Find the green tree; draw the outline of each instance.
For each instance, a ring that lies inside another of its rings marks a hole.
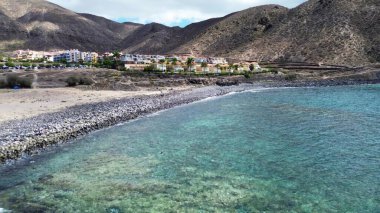
[[[178,61],[178,59],[177,58],[173,58],[172,61],[172,65],[176,65]]]
[[[31,65],[32,64],[26,62],[21,65],[24,67],[30,67]]]
[[[191,57],[187,59],[186,64],[188,68],[188,71],[191,72],[191,69],[193,65],[195,60],[193,59],[195,58],[191,58]]]
[[[65,59],[61,59],[59,62],[63,64],[67,64],[69,62]]]
[[[111,69],[112,68],[114,64],[113,61],[112,61],[107,58],[102,62],[104,63],[102,63],[105,68]]]
[[[15,64],[11,61],[7,61],[5,64],[5,66],[11,67],[15,67]]]
[[[113,69],[119,69],[117,70],[121,69],[120,64],[121,53],[118,51],[114,51],[113,54],[113,63],[111,67]]]
[[[119,51],[114,51],[113,54],[114,59],[119,60],[120,60],[121,54]]]

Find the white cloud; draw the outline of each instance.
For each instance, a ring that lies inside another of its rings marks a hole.
[[[225,16],[230,13],[256,6],[266,4],[280,4],[287,7],[294,7],[306,0],[290,0],[286,1],[276,0],[194,0],[190,1],[168,0],[93,0],[89,1],[77,0],[49,0],[52,2],[76,12],[87,13],[101,16],[115,20],[133,20],[142,23],[157,22],[172,26],[174,25],[178,25],[184,22],[192,22],[201,21],[209,18]]]

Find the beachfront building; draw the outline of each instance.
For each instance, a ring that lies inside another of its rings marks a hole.
[[[44,52],[40,51],[24,50],[18,50],[14,52],[12,58],[16,60],[31,60],[29,61],[40,59],[44,59]]]
[[[167,55],[165,56],[166,60],[167,60],[171,62],[174,61],[179,61],[177,62],[181,61],[181,58],[175,55]]]
[[[210,68],[209,66],[203,67],[202,68],[202,64],[197,64],[195,65],[196,71],[196,73],[200,73],[205,74],[210,73]]]
[[[124,62],[126,64],[135,64],[135,59],[132,54],[122,54],[120,58],[120,61]]]
[[[178,65],[174,65],[173,67],[173,71],[176,73],[184,72],[186,70],[182,67],[184,66]]]
[[[166,57],[161,55],[149,55],[131,54],[122,54],[120,58],[121,61],[127,64],[146,64],[157,63],[162,60],[166,60]]]
[[[59,54],[54,56],[54,62],[60,62],[65,61],[69,63],[78,63],[80,59],[83,59],[80,51],[76,49],[72,49],[72,50],[63,51],[63,52]]]
[[[54,54],[46,54],[44,58],[47,62],[54,62]]]
[[[60,62],[64,61],[69,62],[70,60],[70,53],[68,52],[65,52],[61,53],[57,55],[54,56],[53,59],[54,62]]]
[[[146,64],[126,64],[124,65],[127,70],[143,71],[147,66]]]
[[[84,62],[91,63],[91,62],[96,63],[98,60],[98,55],[99,57],[98,53],[94,52],[81,52],[80,55],[80,59],[84,61]]]
[[[70,60],[68,62],[70,63],[75,62],[73,63],[78,63],[81,58],[81,53],[78,49],[74,49],[69,51],[70,56]]]

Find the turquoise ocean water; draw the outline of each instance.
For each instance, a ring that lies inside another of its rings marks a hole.
[[[91,134],[70,144],[60,146],[11,166],[0,167],[0,211],[10,210],[17,212],[245,212],[380,212],[380,85],[338,87],[273,89],[245,92],[207,100],[161,112],[157,114]]]

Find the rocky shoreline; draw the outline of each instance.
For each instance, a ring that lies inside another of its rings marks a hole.
[[[110,101],[80,105],[71,107],[59,112],[44,114],[31,118],[12,121],[0,124],[0,164],[12,160],[18,159],[23,156],[32,154],[51,145],[67,142],[91,132],[115,125],[121,123],[152,113],[177,106],[194,102],[210,97],[225,95],[232,92],[240,92],[261,87],[305,87],[328,86],[367,84],[380,83],[379,81],[307,81],[290,82],[268,81],[264,83],[243,84],[232,86],[207,86],[180,92],[176,91],[166,94],[124,98]]]
[[[32,154],[42,149],[51,145],[67,142],[94,131],[108,127],[140,117],[151,113],[181,105],[190,103],[210,97],[219,96],[234,92],[240,92],[249,89],[255,88],[255,86],[247,84],[243,84],[238,86],[221,87],[215,86],[203,87],[180,92],[175,91],[168,94],[157,95],[126,98],[104,102],[80,105],[68,108],[59,112],[44,114],[35,117],[22,120],[16,120],[0,124],[0,163],[4,163],[9,160],[17,159],[25,155]]]

